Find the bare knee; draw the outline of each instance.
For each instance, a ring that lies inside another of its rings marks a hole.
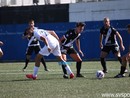
[[[122,62],[126,62],[127,60],[126,56],[123,56],[122,58]]]

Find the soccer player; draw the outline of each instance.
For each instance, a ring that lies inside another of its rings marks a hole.
[[[121,78],[121,77],[124,77],[126,75],[124,74],[125,73],[125,70],[127,65],[127,62],[129,62],[129,67],[130,67],[130,45],[129,45],[129,50],[128,53],[123,56],[122,56],[122,66],[121,66],[120,73],[118,75],[115,76],[115,78]],[[130,35],[130,24],[127,25],[127,30]],[[129,74],[129,77],[130,77],[130,74]],[[129,43],[130,44],[130,43]]]
[[[104,25],[100,30],[100,39],[99,39],[101,51],[100,56],[101,64],[103,68],[103,72],[106,73],[107,73],[106,61],[105,60],[106,56],[108,55],[110,51],[112,51],[114,55],[118,58],[119,62],[122,63],[122,61],[119,47],[116,37],[118,38],[120,42],[120,46],[123,51],[125,48],[123,44],[123,41],[121,36],[117,30],[110,25],[110,19],[107,17],[105,17],[103,23],[104,21]],[[103,37],[105,37],[105,42],[103,47],[102,40],[103,42]]]
[[[25,32],[24,31],[23,38],[27,38],[29,42],[28,41],[28,46],[26,52],[26,56],[25,65],[23,69],[24,72],[27,67],[30,60],[30,58],[33,52],[35,52],[35,54],[38,54],[39,50],[40,52],[41,47],[39,42],[38,39],[35,39],[37,38],[32,35],[34,34],[29,35]],[[49,71],[47,68],[44,58],[42,56],[41,60],[42,64],[43,64],[44,68],[45,71]],[[34,20],[30,20],[29,23],[29,27],[33,27],[35,29],[37,28],[33,26],[36,24],[34,22]]]
[[[66,61],[67,58],[66,57],[67,54],[74,60],[76,61],[76,65],[77,71],[76,77],[84,77],[80,72],[81,68],[82,60],[80,56],[76,50],[74,49],[73,44],[75,41],[76,43],[76,45],[79,52],[83,57],[84,55],[82,51],[81,52],[80,43],[80,36],[83,30],[84,30],[85,25],[86,24],[82,22],[78,22],[76,25],[76,28],[68,30],[61,38],[60,41],[61,39],[61,50],[63,59]],[[64,73],[63,77],[66,78],[68,78],[67,73],[63,65],[62,68]]]
[[[3,52],[1,48],[0,49],[0,57],[4,56],[3,55]],[[3,43],[4,42],[0,41],[0,46],[4,45],[3,44]]]
[[[34,81],[37,77],[37,75],[40,64],[40,61],[43,56],[49,56],[50,54],[51,53],[57,57],[65,67],[67,71],[67,72],[70,76],[70,78],[74,78],[74,75],[70,68],[67,64],[63,59],[61,55],[60,47],[59,42],[59,38],[55,32],[53,31],[49,31],[41,29],[28,28],[26,32],[29,34],[34,34],[34,38],[35,37],[39,40],[45,43],[45,46],[41,49],[37,55],[35,60],[34,73],[32,74],[27,74],[26,77],[29,78],[33,79]]]

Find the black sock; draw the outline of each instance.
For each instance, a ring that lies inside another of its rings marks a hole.
[[[124,74],[125,72],[126,67],[122,66],[121,67],[120,74]]]
[[[41,58],[41,61],[45,69],[47,69],[47,68],[44,58]]]
[[[29,59],[26,58],[25,63],[25,65],[23,69],[26,69],[27,65],[28,67]]]
[[[130,65],[129,63],[129,67],[130,69]]]
[[[120,64],[122,64],[122,60],[121,57],[118,57],[118,62],[119,60]]]
[[[77,74],[80,74],[81,67],[82,61],[78,62],[76,64],[77,71]]]
[[[64,74],[67,74],[67,72],[65,68],[65,65],[62,65],[62,69]]]
[[[103,70],[106,71],[107,70],[106,66],[106,62],[104,58],[100,58],[102,67],[103,67]]]

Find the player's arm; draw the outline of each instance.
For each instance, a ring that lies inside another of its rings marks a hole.
[[[40,35],[40,39],[44,42],[47,47],[49,52],[51,51],[51,47],[50,49],[48,42],[45,37],[41,36]]]
[[[117,30],[116,34],[120,42],[120,47],[121,45],[122,50],[125,50],[125,47],[124,47],[122,38],[118,31]]]
[[[52,35],[59,41],[59,38],[57,34],[53,31],[47,31]]]
[[[130,45],[129,47],[129,54],[130,52]]]
[[[101,50],[103,47],[102,41],[103,39],[103,34],[100,33],[99,42]]]
[[[76,41],[76,45],[79,52],[82,56],[84,56],[83,51],[82,53],[80,45],[80,41],[79,37]]]
[[[60,39],[60,46],[61,44],[61,43],[65,41],[65,37],[63,35]]]
[[[3,44],[2,40],[1,42],[0,40],[0,46],[4,45]]]

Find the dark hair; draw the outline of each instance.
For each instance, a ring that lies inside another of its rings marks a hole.
[[[29,28],[26,28],[24,32],[24,36],[28,35],[27,34],[27,30],[28,32]]]
[[[127,28],[130,28],[130,24],[129,25],[128,23]]]
[[[84,22],[78,22],[77,24],[76,22],[76,27],[82,26],[80,27],[82,27],[86,25]]]

